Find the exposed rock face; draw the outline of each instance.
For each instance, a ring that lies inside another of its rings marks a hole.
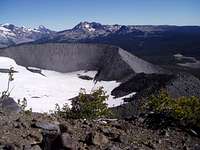
[[[82,70],[99,70],[98,74],[96,78],[98,80],[120,80],[127,77],[131,75],[131,74],[144,72],[145,73],[161,73],[163,70],[135,56],[119,48],[114,46],[95,44],[58,44],[54,43],[54,44],[48,43],[50,44],[40,44],[32,45],[34,44],[21,45],[16,47],[12,47],[5,49],[0,50],[0,56],[6,56],[12,58],[20,65],[27,67],[29,66],[58,71],[61,72],[68,72]]]
[[[172,97],[189,96],[193,96],[200,97],[200,81],[199,79],[195,77],[190,74],[186,73],[180,73],[178,74],[177,74],[176,78],[169,83],[166,87],[166,88],[170,95],[174,96]]]
[[[139,59],[139,58],[124,50],[120,48],[119,51],[119,53],[123,60],[137,73],[143,73],[141,72],[149,74],[152,73],[160,73],[158,72],[162,70],[158,67],[156,67],[156,66],[149,63],[141,59]],[[134,63],[133,61],[134,59]]]
[[[162,88],[176,76],[174,75],[167,75],[161,74],[163,75],[155,74],[147,74],[141,73],[135,75],[125,82],[120,85],[120,86],[116,88],[112,91],[112,95],[116,96],[117,97],[121,97],[129,94],[133,92],[136,92],[136,96],[135,94],[134,97],[138,97],[139,98],[148,96],[152,94],[157,91],[158,91]]]
[[[200,80],[192,75],[187,73],[181,72],[180,73],[171,75],[163,74],[142,74],[144,73],[137,74],[121,84],[121,85],[113,90],[111,94],[115,96],[116,97],[121,97],[125,95],[129,94],[133,92],[136,92],[136,94],[129,98],[124,99],[125,102],[129,102],[114,108],[113,109],[119,116],[123,118],[129,116],[135,115],[139,113],[141,113],[140,106],[146,101],[149,96],[153,94],[157,94],[161,89],[166,90],[169,95],[175,98],[177,98],[183,96],[193,96],[200,97]]]
[[[123,83],[112,91],[112,95],[116,96],[117,97],[121,97],[128,94],[135,92],[137,93],[133,96],[135,100],[136,99],[139,99],[144,98],[159,91],[161,89],[165,89],[172,97],[177,98],[183,96],[193,96],[200,97],[200,80],[192,75],[187,73],[181,72],[180,73],[171,75],[159,74],[142,74],[144,73],[134,75],[134,76],[125,82]]]

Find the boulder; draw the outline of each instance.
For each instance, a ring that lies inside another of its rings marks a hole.
[[[1,145],[0,143],[0,150],[14,150],[15,149],[13,145],[9,144],[5,144]]]
[[[128,144],[129,142],[129,140],[127,136],[123,135],[119,135],[117,139],[117,141],[121,143]]]
[[[39,145],[35,145],[31,147],[31,150],[42,150]]]
[[[44,130],[42,130],[43,140],[43,149],[45,150],[49,150],[57,148],[60,148],[61,147],[60,134],[61,134],[59,125],[46,122],[37,122],[33,124],[32,127],[40,128]]]
[[[23,150],[42,150],[39,145],[35,145],[31,146],[32,145],[28,145],[24,146]]]
[[[13,98],[9,97],[1,99],[0,100],[0,105],[2,109],[3,110],[7,112],[19,113],[21,110],[19,106],[15,101]]]
[[[193,148],[193,150],[199,150],[200,148],[200,144],[195,144]]]
[[[62,144],[65,149],[72,150],[77,150],[78,148],[78,140],[77,140],[73,138],[72,137],[69,133],[63,133],[61,136]]]
[[[59,135],[60,133],[60,129],[59,125],[46,122],[37,122],[35,123],[31,126],[43,129],[49,131],[54,131],[58,133]]]
[[[86,138],[86,143],[94,145],[98,145],[99,146],[107,144],[109,141],[107,137],[101,133],[96,132],[92,132],[88,134]]]
[[[93,80],[93,78],[89,76],[85,75],[80,75],[78,76],[80,79],[87,80]]]

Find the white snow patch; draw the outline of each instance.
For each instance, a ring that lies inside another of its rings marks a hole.
[[[3,31],[8,31],[6,32],[10,31],[10,30],[2,26],[0,26],[0,30]]]
[[[132,96],[136,94],[136,92],[132,92],[134,93],[131,93],[122,97],[118,98],[113,98],[115,97],[111,96],[112,98],[111,97],[107,103],[109,107],[114,107],[124,104],[124,100],[123,99],[132,97]]]
[[[6,28],[2,26],[0,26],[0,36],[12,36],[10,37],[14,36],[16,35],[11,31],[11,30]]]
[[[89,25],[90,24],[85,24],[85,28],[89,30],[88,31],[92,32],[96,30]]]
[[[200,60],[198,60],[194,57],[190,57],[186,56],[183,55],[178,53],[179,54],[174,54],[174,57],[178,60],[180,61],[184,59],[188,60],[190,61],[188,62],[187,61],[184,63],[177,63],[177,65],[185,67],[193,68],[197,69],[200,68]],[[192,61],[194,62],[190,62],[191,61]]]
[[[85,28],[90,28],[90,25],[89,24],[85,24]]]
[[[175,54],[174,53],[174,57],[179,58],[183,57],[183,55],[179,53]]]
[[[111,91],[121,83],[114,81],[105,81],[97,82],[95,85],[93,80],[84,80],[79,78],[77,74],[87,75],[93,78],[98,71],[90,71],[86,72],[84,71],[80,71],[68,73],[61,73],[53,71],[46,70],[42,70],[42,75],[37,73],[33,73],[27,70],[25,67],[17,65],[14,60],[6,57],[0,57],[0,69],[8,69],[12,66],[18,73],[14,73],[14,81],[11,82],[11,90],[12,88],[11,96],[16,100],[26,98],[27,102],[28,108],[32,108],[33,112],[48,112],[55,109],[55,104],[59,104],[61,106],[66,103],[70,105],[71,103],[70,98],[77,96],[81,88],[85,88],[88,93],[92,90],[98,87],[103,86],[109,96],[109,98],[107,102],[109,107],[117,106],[122,104],[124,97],[115,99],[111,95]],[[8,74],[0,72],[0,90],[1,92],[7,88]],[[125,97],[130,96],[129,94]]]

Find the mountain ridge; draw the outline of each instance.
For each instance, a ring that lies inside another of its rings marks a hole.
[[[16,25],[5,23],[7,24],[1,24],[0,27],[0,47],[7,47],[13,45],[15,45],[23,43],[32,42],[36,40],[38,40],[42,38],[48,37],[54,34],[55,32],[41,25],[39,27],[35,28],[28,28],[24,26],[20,27],[14,26]]]
[[[37,42],[47,42],[51,41],[62,42],[99,42],[98,37],[102,42],[103,38],[107,38],[109,41],[109,38],[113,36],[114,34],[119,35],[126,35],[131,33],[136,34],[136,36],[142,37],[144,38],[150,35],[150,34],[162,32],[173,32],[177,30],[182,30],[182,32],[190,32],[196,29],[199,33],[200,31],[200,26],[188,26],[166,25],[121,25],[117,24],[111,25],[106,25],[99,23],[95,22],[91,22],[83,21],[85,22],[81,22],[72,28],[60,31],[55,31],[48,29],[45,27],[41,25],[37,28],[32,28],[34,29],[23,27],[25,26],[19,27],[18,27],[12,24],[1,24],[0,27],[0,47],[7,47],[7,46],[36,41]],[[17,34],[15,31],[19,32],[19,34]]]
[[[81,43],[77,44],[71,43],[46,43],[44,44],[25,44],[8,48],[1,49],[0,56],[4,56],[12,58],[16,61],[16,63],[25,67],[30,67],[28,66],[34,67],[57,71],[65,73],[68,72],[83,70],[98,70],[98,75],[96,76],[96,80],[121,80],[125,77],[128,77],[130,74],[143,72],[148,74],[151,73],[162,73],[164,70],[133,55],[129,53],[118,47],[114,46],[98,44],[85,44]],[[111,61],[113,63],[107,63]]]
[[[197,60],[200,60],[200,26],[184,26],[162,25],[123,25],[104,25],[99,23],[93,22],[88,22],[84,21],[86,22],[81,22],[71,29],[55,32],[46,33],[46,30],[42,35],[39,31],[39,36],[35,36],[31,39],[24,39],[19,36],[17,37],[20,41],[20,45],[26,43],[34,44],[49,43],[82,43],[99,44],[114,45],[120,47],[125,50],[147,61],[157,65],[161,65],[170,69],[176,67],[178,62],[174,57],[175,54],[181,54],[185,56],[193,57]],[[5,38],[0,39],[0,48],[12,46],[19,45],[19,43],[15,43],[12,39],[3,37]],[[198,69],[194,70],[192,70],[195,76],[200,77]],[[181,69],[185,70],[186,68],[178,66],[179,67],[174,69]],[[0,38],[1,36],[1,27],[0,29]],[[39,29],[43,29],[42,25]],[[192,72],[190,68],[188,72]]]

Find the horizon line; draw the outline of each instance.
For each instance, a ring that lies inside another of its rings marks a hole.
[[[7,23],[9,22],[4,23],[0,23],[0,25],[15,25],[17,27],[23,27],[33,29],[35,29],[41,26],[42,26],[50,30],[58,32],[72,29],[76,26],[81,23],[97,23],[103,25],[108,25],[113,26],[111,25],[127,26],[171,26],[184,27],[188,26],[186,27],[200,27],[200,25],[190,24],[192,25],[186,24],[181,25],[173,24],[120,24],[116,23],[112,24],[106,24],[98,22],[92,21],[81,21],[77,23],[71,27],[66,27],[66,29],[55,30],[51,28],[53,27],[48,27],[48,25],[44,25],[42,24],[34,26],[35,27],[31,26],[22,25],[11,23]]]

